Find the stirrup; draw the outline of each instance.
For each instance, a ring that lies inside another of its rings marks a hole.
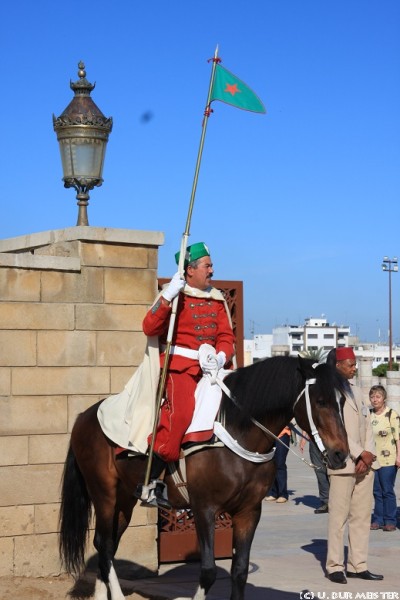
[[[138,498],[142,501],[142,505],[156,507],[170,510],[172,507],[168,500],[166,486],[164,482],[160,480],[152,480],[147,486],[143,484],[139,484],[134,492],[134,496]]]

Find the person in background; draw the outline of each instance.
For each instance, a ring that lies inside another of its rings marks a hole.
[[[387,394],[385,388],[380,385],[375,385],[370,388],[369,397],[372,407],[370,415],[372,427],[377,453],[381,468],[375,472],[373,491],[375,503],[370,530],[376,530],[381,529],[386,532],[392,532],[396,530],[397,512],[396,496],[394,488],[397,471],[400,465],[399,415],[386,405]]]
[[[316,467],[315,472],[317,480],[319,498],[320,500],[320,506],[314,510],[314,514],[323,514],[328,512],[329,486],[329,478],[328,478],[326,465],[322,453],[314,442],[310,440],[308,435],[304,430],[302,433],[302,437],[299,444],[299,448],[302,453],[304,452],[304,447],[308,440],[309,444],[309,454],[311,463]]]
[[[376,460],[376,452],[369,411],[362,398],[361,389],[349,382],[356,374],[356,359],[353,349],[346,346],[330,350],[326,362],[336,369],[342,389],[343,399],[342,409],[344,423],[347,434],[350,453],[344,468],[337,470],[327,469],[330,480],[327,557],[326,567],[328,580],[340,584],[347,584],[344,561],[344,533],[348,524],[348,542],[347,577],[376,581],[383,579],[383,575],[371,573],[368,569],[367,564],[371,514],[373,499],[374,470],[379,468],[379,464]]]
[[[275,454],[274,458],[276,467],[276,472],[274,481],[265,499],[268,501],[280,503],[284,503],[288,501],[287,476],[287,467],[286,462],[291,436],[291,431],[289,426],[286,426],[281,432],[278,437],[285,445],[277,441]]]

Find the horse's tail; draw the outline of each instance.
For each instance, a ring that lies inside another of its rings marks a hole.
[[[92,505],[86,486],[84,479],[76,461],[77,460],[70,445],[64,468],[62,483],[61,504],[59,518],[60,531],[59,536],[59,546],[60,558],[68,573],[80,573],[85,563],[84,556],[90,522]]]

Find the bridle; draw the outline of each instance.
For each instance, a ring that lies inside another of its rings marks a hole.
[[[324,462],[327,463],[327,451],[313,419],[309,389],[311,385],[316,384],[317,378],[309,378],[305,380],[305,385],[301,392],[298,395],[293,406],[293,413],[296,406],[304,395],[305,399],[307,415],[311,433],[315,443],[322,454]],[[316,470],[321,468],[308,462],[305,458],[300,456],[295,452],[277,436],[253,417],[249,417],[252,423],[266,434],[274,439],[283,445],[297,457],[308,465]],[[214,380],[221,388],[223,391],[240,410],[241,407],[237,400],[223,381],[217,375]],[[340,401],[341,394],[336,390],[336,398],[338,405],[340,418],[343,419]],[[311,366],[315,369],[320,363],[315,363]]]
[[[324,460],[326,463],[326,458],[327,452],[316,426],[313,418],[312,413],[311,402],[309,392],[309,386],[316,383],[316,378],[310,378],[305,381],[305,386],[298,396],[293,406],[293,412],[297,404],[303,395],[304,393],[306,405],[307,415],[312,437],[318,448],[323,455]],[[337,389],[336,392],[336,399],[338,406],[339,411],[339,415],[343,423],[342,408],[340,403],[341,395]],[[315,368],[319,365],[315,362],[312,366]]]
[[[316,378],[306,379],[304,388],[297,397],[295,402],[293,406],[293,412],[297,404],[303,395],[305,395],[305,400],[308,420],[312,436],[320,452],[325,453],[326,449],[320,436],[317,428],[314,421],[312,414],[311,404],[309,392],[309,386],[316,383]]]
[[[326,456],[327,452],[318,431],[312,416],[312,412],[309,391],[309,386],[316,383],[316,378],[310,378],[305,380],[305,386],[296,399],[293,406],[293,411],[304,393],[306,402],[307,415],[309,422],[311,433],[316,444],[326,461]],[[278,442],[283,445],[298,458],[313,468],[317,470],[320,468],[308,462],[305,458],[300,456],[295,452],[277,436],[253,417],[250,417],[251,422],[268,436],[270,436]],[[224,393],[228,396],[235,406],[241,409],[241,407],[237,400],[223,381],[223,380],[216,376],[215,381],[221,388]],[[316,363],[312,366],[315,368],[319,365]]]

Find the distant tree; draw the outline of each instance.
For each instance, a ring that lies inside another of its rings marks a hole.
[[[389,367],[388,363],[382,363],[372,370],[372,374],[375,376],[382,377],[386,377],[387,375],[388,367]],[[395,371],[399,371],[399,363],[393,362],[392,363],[392,370]]]
[[[326,357],[329,351],[320,348],[318,349],[310,349],[299,352],[299,355],[303,358],[314,360],[316,362],[320,362],[326,359]]]

